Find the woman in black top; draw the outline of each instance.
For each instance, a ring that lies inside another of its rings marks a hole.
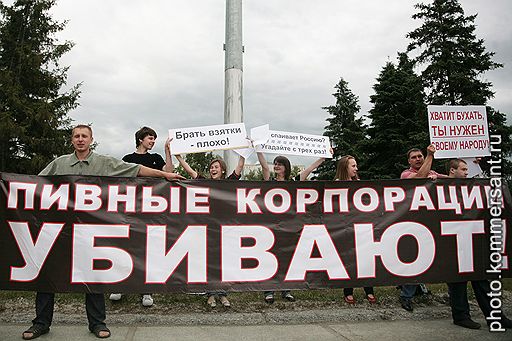
[[[324,162],[325,158],[320,158],[318,159],[292,179],[290,179],[291,173],[291,164],[288,158],[281,156],[276,157],[273,162],[274,177],[270,178],[270,170],[265,158],[261,152],[258,152],[257,155],[262,168],[263,176],[264,180],[287,181],[293,180],[298,181],[305,181],[307,178],[318,166]],[[266,303],[271,304],[274,302],[274,291],[264,291],[264,299]],[[292,302],[296,300],[289,290],[283,290],[281,293],[282,298]]]

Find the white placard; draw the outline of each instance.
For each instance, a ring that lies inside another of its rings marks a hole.
[[[250,147],[250,142],[247,138],[247,135],[244,123],[231,124],[208,126],[174,129],[169,129],[169,137],[171,141],[170,145],[172,154],[192,153],[207,152],[217,150],[224,150]]]
[[[486,106],[428,106],[428,116],[430,136],[430,140],[436,149],[434,156],[436,159],[486,156],[490,156],[490,148],[488,128],[486,110]]]
[[[330,142],[329,137],[325,136],[304,134],[269,130],[270,136],[266,143],[256,147],[256,151],[261,152],[276,154],[308,156],[332,158],[332,155],[330,151]]]
[[[260,145],[264,144],[269,140],[270,136],[270,132],[268,124],[256,127],[250,129],[250,136],[252,144],[252,148],[237,149],[234,151],[246,159],[251,156],[254,152],[256,147]]]
[[[463,158],[463,159],[466,163],[468,167],[468,178],[479,178],[484,177],[483,172],[476,158]]]

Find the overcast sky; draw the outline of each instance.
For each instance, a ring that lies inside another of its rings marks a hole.
[[[68,76],[69,84],[83,83],[79,107],[69,115],[78,123],[92,123],[99,152],[119,157],[134,150],[133,132],[145,125],[153,127],[159,135],[154,151],[163,154],[163,144],[168,128],[223,124],[225,0],[178,1],[174,0],[59,0],[53,10],[54,19],[70,20],[60,37],[75,42],[75,47],[61,59],[62,65],[70,65]],[[334,104],[333,86],[343,77],[359,100],[362,115],[371,108],[369,101],[376,78],[387,60],[396,61],[397,51],[404,51],[409,41],[404,36],[422,23],[411,18],[414,12],[415,0],[244,0],[243,11],[244,71],[243,76],[244,120],[248,129],[268,122],[270,129],[321,135],[328,115],[321,107]],[[467,16],[478,12],[476,37],[484,39],[487,50],[496,52],[495,61],[505,64],[504,68],[486,73],[485,78],[493,83],[496,94],[490,105],[507,114],[512,123],[512,2],[508,0],[460,0]]]

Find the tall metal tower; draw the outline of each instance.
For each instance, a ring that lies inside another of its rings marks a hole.
[[[243,122],[243,99],[242,95],[243,85],[243,67],[242,20],[242,0],[226,0],[226,18],[225,41],[224,47],[225,53],[225,81],[224,104],[224,124]],[[224,158],[229,172],[233,170],[238,161],[238,156],[231,151],[224,151]]]

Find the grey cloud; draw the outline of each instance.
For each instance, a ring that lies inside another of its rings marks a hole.
[[[63,65],[70,65],[69,84],[83,81],[81,106],[70,114],[77,122],[93,122],[99,152],[121,156],[133,149],[133,133],[142,125],[153,126],[160,135],[155,150],[162,152],[165,132],[170,128],[217,124],[223,122],[224,58],[223,52],[225,3],[217,0],[185,1],[152,1],[91,0],[87,1],[59,1],[55,11],[56,17],[70,20],[61,37],[76,42],[75,48],[63,58]],[[334,104],[333,86],[343,77],[358,97],[364,115],[370,108],[369,98],[376,78],[388,59],[395,61],[397,51],[403,51],[407,45],[405,34],[420,24],[411,18],[414,3],[409,0],[375,1],[302,0],[244,1],[244,117],[248,127],[269,123],[274,130],[285,130],[322,135],[327,113],[320,107]],[[481,0],[462,0],[467,14],[479,13],[477,35],[486,41],[487,50],[496,52],[496,61],[506,63],[505,68],[488,73],[485,77],[493,82],[496,96],[490,104],[507,114],[512,124],[511,72],[509,62],[512,56],[510,19],[512,6],[508,0],[496,0],[491,3]]]

